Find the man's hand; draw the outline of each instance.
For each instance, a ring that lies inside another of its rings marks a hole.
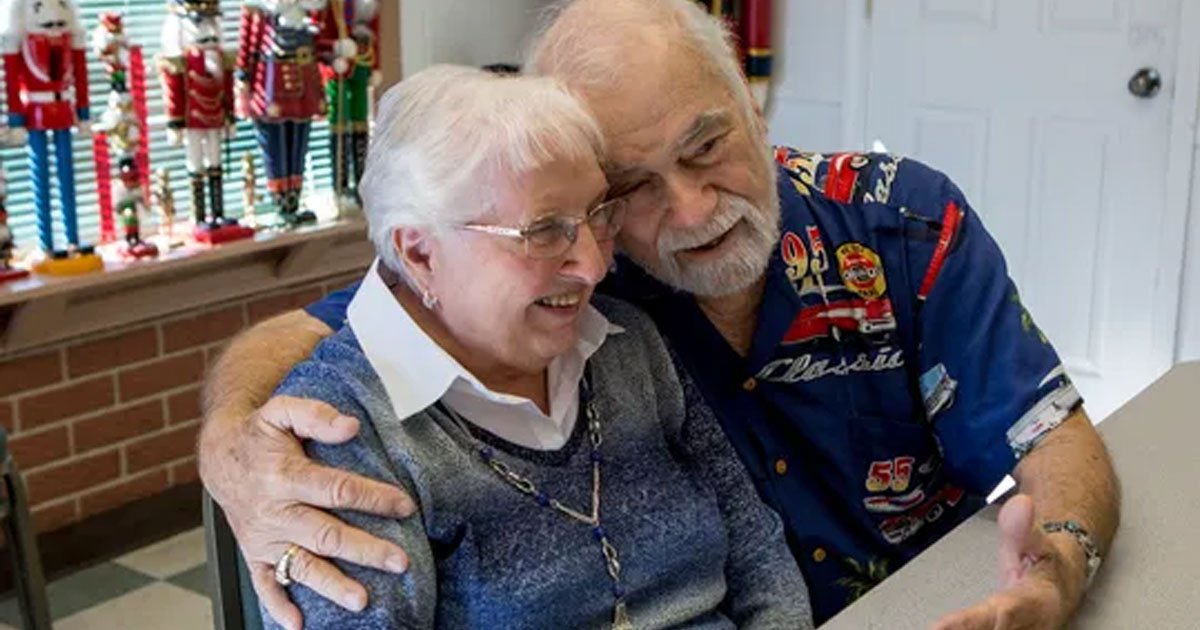
[[[1063,627],[1082,598],[1086,573],[1084,554],[1076,542],[1068,536],[1046,534],[1035,517],[1033,501],[1028,496],[1018,495],[1009,500],[1000,511],[999,522],[1001,533],[999,564],[1001,572],[1001,590],[975,606],[944,617],[935,624],[935,630],[983,630],[1050,629]]]
[[[287,628],[299,630],[304,620],[274,576],[274,566],[293,543],[302,547],[291,563],[290,577],[345,608],[356,611],[366,606],[367,594],[363,586],[342,574],[325,556],[396,573],[405,571],[409,560],[402,549],[343,523],[320,508],[353,510],[400,518],[411,515],[416,507],[408,496],[396,487],[310,462],[299,441],[307,438],[334,445],[351,439],[359,432],[358,420],[341,415],[325,403],[277,396],[246,420],[246,415],[213,413],[206,423],[200,439],[200,472],[206,487],[223,509],[249,566],[255,591],[272,617]]]

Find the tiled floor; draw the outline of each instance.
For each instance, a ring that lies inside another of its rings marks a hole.
[[[118,630],[133,629],[208,630],[213,627],[211,606],[208,598],[203,529],[195,529],[105,563],[78,572],[55,581],[47,587],[55,630]],[[21,627],[16,601],[10,599],[0,604],[0,630],[10,630]]]

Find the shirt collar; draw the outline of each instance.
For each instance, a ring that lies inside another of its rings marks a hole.
[[[501,404],[528,404],[527,399],[490,390],[422,330],[397,300],[378,273],[380,261],[376,258],[347,309],[347,318],[366,356],[382,382],[398,418],[403,419],[412,416],[437,402],[458,380],[482,397]],[[581,315],[580,335],[574,351],[585,361],[599,349],[608,335],[623,332],[623,328],[612,323],[591,305],[587,305]]]

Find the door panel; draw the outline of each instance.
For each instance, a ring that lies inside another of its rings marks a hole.
[[[1012,274],[1037,321],[1053,341],[1098,419],[1154,379],[1157,367],[1170,361],[1154,355],[1152,305],[1165,209],[1168,146],[1180,0],[883,0],[873,3],[868,36],[865,141],[881,139],[891,152],[912,156],[948,173],[962,188],[1004,250]],[[1135,98],[1127,88],[1128,79],[1144,65],[1159,69],[1165,86],[1154,99]]]

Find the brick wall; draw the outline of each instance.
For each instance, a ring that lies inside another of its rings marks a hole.
[[[0,359],[0,423],[8,432],[8,448],[26,479],[34,520],[40,534],[197,479],[195,444],[200,423],[199,389],[205,373],[229,338],[250,325],[284,311],[304,305],[351,282],[356,276],[340,276],[173,316]]]

